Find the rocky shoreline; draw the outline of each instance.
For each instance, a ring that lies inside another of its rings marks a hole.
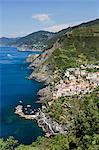
[[[57,43],[55,43],[53,47],[47,52],[47,56],[46,53],[44,53],[38,56],[37,54],[37,56],[30,59],[28,57],[28,62],[30,62],[31,63],[29,67],[29,68],[33,69],[33,70],[32,74],[27,78],[30,79],[34,79],[38,81],[39,82],[45,82],[43,83],[47,86],[39,91],[38,94],[40,97],[38,101],[36,102],[42,103],[42,102],[44,99],[53,100],[49,102],[48,103],[49,106],[53,104],[54,100],[62,96],[70,96],[74,95],[78,93],[79,94],[83,91],[87,89],[85,88],[84,90],[83,88],[86,84],[85,80],[84,82],[87,72],[86,69],[90,68],[91,66],[91,69],[96,68],[97,68],[97,66],[91,65],[83,66],[82,64],[81,69],[77,68],[69,68],[65,71],[65,75],[64,77],[65,81],[64,82],[62,78],[60,81],[60,83],[58,83],[58,86],[55,82],[54,85],[55,86],[52,93],[50,90],[49,84],[56,76],[56,74],[51,75],[50,70],[48,70],[47,66],[45,66],[41,67],[41,65],[45,60],[45,55],[47,60],[48,54],[48,52],[50,56],[56,47],[58,48],[61,46]],[[24,108],[23,105],[18,105],[15,109],[15,114],[16,114],[23,118],[31,120],[36,120],[38,124],[38,126],[42,128],[45,133],[45,136],[50,137],[48,136],[59,134],[57,133],[63,134],[67,134],[68,130],[68,128],[58,123],[44,113],[45,111],[42,110],[46,109],[44,110],[48,109],[43,105],[42,104],[42,108],[38,108],[37,110],[32,110],[31,113],[27,114],[26,114],[24,110],[26,109],[27,111],[27,108]],[[98,72],[96,77],[96,73],[90,73],[88,77],[92,77],[92,83],[94,82],[95,86],[97,84],[99,84],[99,79],[98,81],[99,76]],[[82,73],[84,75],[79,75]],[[77,81],[76,83],[76,79],[77,77]],[[88,82],[90,79],[88,78]],[[72,86],[72,82],[73,80],[73,84]],[[99,65],[98,68],[99,70]],[[89,92],[89,87],[88,90]],[[75,80],[75,84],[74,82]],[[81,82],[82,80],[83,82]],[[77,88],[76,86],[77,84]],[[78,80],[79,79],[81,80]],[[75,92],[76,91],[78,92]]]
[[[53,119],[47,116],[46,115],[42,110],[47,108],[44,106],[43,105],[41,109],[39,108],[36,110],[30,110],[32,111],[28,114],[25,114],[24,110],[27,110],[26,106],[25,109],[22,104],[20,105],[18,105],[15,109],[15,114],[19,115],[21,117],[26,119],[33,120],[35,119],[37,122],[39,127],[41,127],[45,133],[45,136],[48,137],[52,135],[55,135],[59,133],[62,134],[67,134],[68,130],[67,127],[63,126],[52,120]],[[28,108],[31,107],[29,104]]]
[[[52,101],[47,103],[49,104],[47,105],[52,105],[53,101],[64,94],[64,96],[71,96],[66,94],[68,93],[69,95],[69,90],[68,92],[66,91],[65,90],[70,88],[72,87],[72,90],[70,89],[70,94],[73,95],[73,89],[75,93],[75,91],[74,87],[76,87],[76,83],[77,84],[77,88],[79,84],[78,92],[81,88],[83,92],[84,91],[83,87],[88,85],[84,81],[86,76],[87,80],[91,82],[92,79],[92,85],[93,83],[95,87],[99,85],[99,72],[91,73],[89,73],[86,71],[84,69],[88,68],[95,69],[93,68],[99,69],[99,68],[98,64],[97,66],[87,66],[86,68],[84,67],[83,70],[77,68],[70,68],[66,70],[65,75],[66,76],[65,79],[67,82],[67,78],[68,76],[68,83],[64,83],[62,79],[61,81],[62,82],[58,85],[55,86],[59,89],[57,91],[51,92],[47,82],[45,82],[49,79],[49,75],[46,79],[42,74],[38,72],[38,74],[34,73],[34,75],[32,74],[31,78],[28,79],[33,79],[33,78],[40,82],[44,81],[47,86],[44,88],[40,90],[39,90],[37,94],[40,96],[39,101],[36,102],[43,103],[41,102],[45,99],[52,99]],[[49,137],[49,136],[58,134],[58,133],[62,134],[66,134],[68,133],[68,129],[67,127],[60,124],[55,121],[44,113],[47,108],[45,107],[47,106],[42,105],[42,108],[38,108],[37,110],[31,110],[31,112],[27,114],[26,115],[25,110],[27,110],[27,108],[24,108],[23,105],[18,105],[15,109],[15,114],[16,114],[23,118],[31,120],[36,120],[38,124],[38,126],[42,128],[45,133],[45,136]],[[73,88],[73,85],[66,86],[70,83],[69,82],[74,81],[72,82],[76,81],[76,77],[74,77],[77,76],[77,82],[80,77],[80,82],[75,83]],[[70,76],[69,72],[72,71],[72,73],[76,73],[76,75],[74,76],[71,74]],[[81,82],[81,76],[84,76],[84,80],[82,77],[82,81],[85,83]],[[84,75],[79,75],[82,73]],[[89,92],[89,87],[88,90]],[[79,96],[79,91],[78,94]],[[81,67],[83,67],[82,65]],[[72,76],[72,80],[71,78]],[[91,83],[90,84],[91,86]],[[80,84],[82,85],[79,85]],[[86,91],[86,88],[85,89]]]

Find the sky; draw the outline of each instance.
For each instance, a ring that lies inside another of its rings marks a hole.
[[[43,30],[51,31],[52,32],[56,32],[60,30],[69,27],[67,26],[72,26],[78,24],[99,18],[99,0],[0,0],[0,37],[21,37],[36,31]]]

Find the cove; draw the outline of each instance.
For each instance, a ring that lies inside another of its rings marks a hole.
[[[34,80],[28,80],[25,78],[31,74],[31,70],[28,69],[28,65],[29,65],[26,61],[27,56],[32,53],[37,54],[37,52],[20,52],[14,47],[0,47],[0,114],[1,118],[0,131],[0,137],[6,139],[10,136],[12,136],[16,139],[21,143],[26,144],[30,144],[37,139],[38,136],[40,136],[44,135],[44,133],[41,128],[39,128],[36,122],[37,121],[32,121],[23,119],[18,116],[14,114],[14,109],[15,107],[19,102],[21,99],[25,105],[31,104],[34,109],[40,107],[40,104],[36,103],[35,103],[38,98],[37,93],[40,89],[44,87],[43,83],[38,82]]]

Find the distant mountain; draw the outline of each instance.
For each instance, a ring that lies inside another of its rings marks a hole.
[[[28,35],[17,40],[14,44],[19,47],[21,47],[27,49],[27,48],[30,49],[37,49],[41,50],[45,48],[46,46],[47,48],[47,41],[52,38],[52,37],[56,34],[51,32],[45,31],[37,31],[39,32],[35,32]]]
[[[8,38],[4,37],[0,38],[0,45],[12,45],[18,47],[19,47],[20,50],[32,49],[36,50],[40,50],[45,49],[48,45],[47,46],[47,41],[52,38],[52,37],[56,34],[51,32],[45,31],[37,31],[39,32],[35,32],[23,37],[19,38]]]
[[[5,46],[10,46],[11,45],[19,39],[20,38],[9,38],[3,37],[1,38],[0,39],[0,45]]]

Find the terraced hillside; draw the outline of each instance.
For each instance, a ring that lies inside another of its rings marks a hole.
[[[45,52],[37,57],[38,58],[33,59],[32,63],[31,63],[30,67],[34,67],[35,69],[33,74],[41,73],[45,74],[44,73],[48,75],[50,73],[51,76],[55,70],[56,70],[62,73],[66,68],[71,67],[76,67],[82,65],[80,64],[85,64],[96,63],[99,59],[99,19],[96,19],[96,20],[85,23],[82,24],[74,27],[63,30],[58,33],[48,41],[54,41],[50,49],[50,46],[49,49],[43,51]],[[34,74],[33,76],[35,76]],[[31,77],[32,79],[32,76]]]

